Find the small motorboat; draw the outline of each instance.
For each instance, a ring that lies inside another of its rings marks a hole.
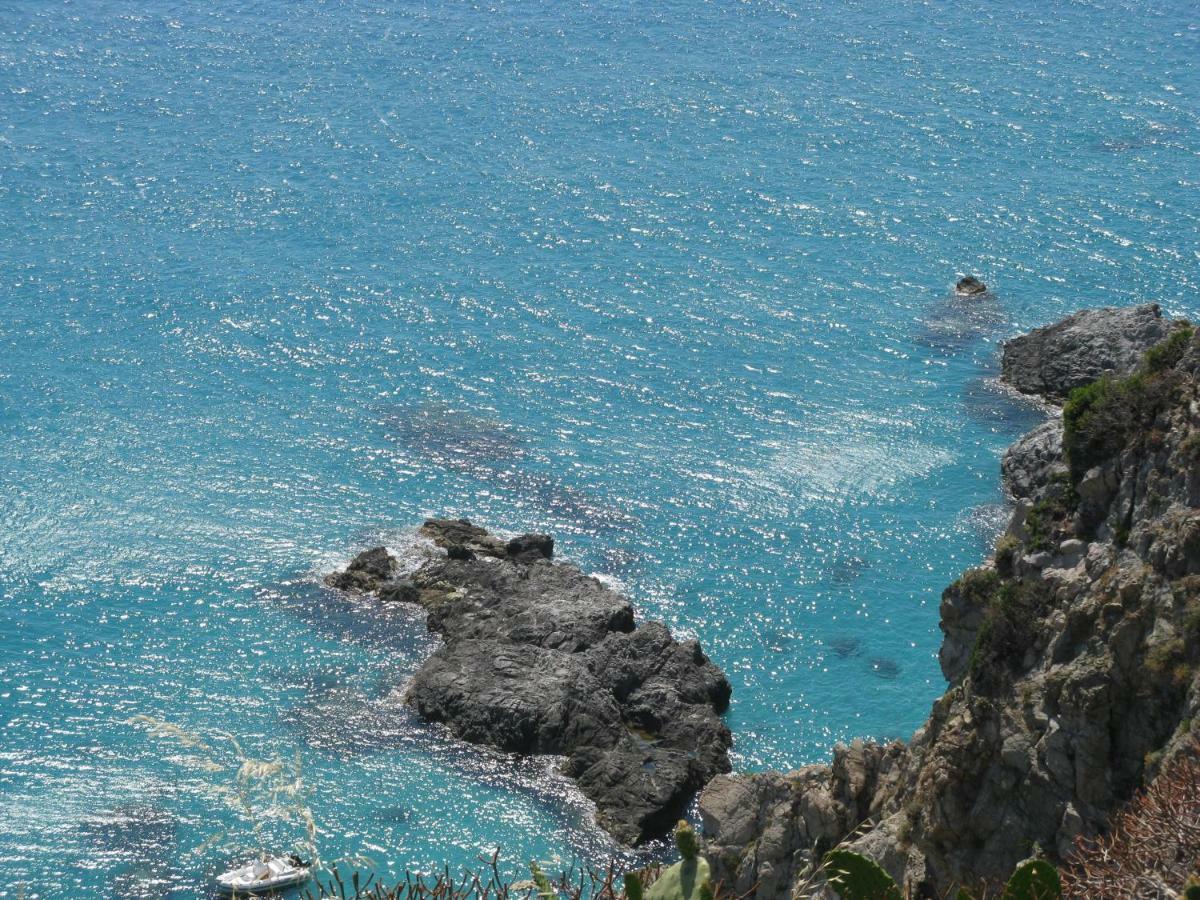
[[[311,867],[294,855],[286,857],[272,857],[248,863],[218,876],[217,881],[218,885],[224,892],[253,894],[269,892],[302,883],[311,877]]]

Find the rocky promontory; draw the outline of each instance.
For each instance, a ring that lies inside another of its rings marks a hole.
[[[1067,400],[1064,411],[1011,447],[1002,466],[1015,509],[993,557],[946,589],[941,602],[941,665],[949,686],[911,741],[883,745],[860,741],[834,749],[833,762],[786,773],[717,776],[700,800],[710,862],[727,885],[765,897],[789,896],[827,849],[841,842],[876,859],[916,897],[944,896],[955,888],[999,881],[1033,851],[1067,866],[1078,838],[1104,833],[1114,811],[1155,777],[1167,760],[1195,741],[1192,723],[1200,723],[1200,340],[1186,324],[1166,321],[1157,306],[1087,311],[1005,345],[1003,379],[1054,404]]]
[[[731,685],[694,640],[677,641],[661,622],[637,623],[630,601],[570,564],[553,561],[554,541],[547,535],[527,534],[505,541],[463,519],[426,520],[418,533],[436,548],[415,572],[401,574],[399,562],[383,547],[368,550],[326,581],[333,588],[377,596],[382,602],[418,602],[427,612],[428,627],[444,640],[411,681],[406,700],[426,720],[445,723],[458,738],[513,753],[563,755],[563,770],[596,805],[598,823],[623,842],[634,844],[667,832],[699,789],[718,773],[729,771],[730,733],[720,716],[729,703]]]
[[[1001,361],[1002,380],[1022,393],[1039,397],[1054,403],[1061,403],[1073,389],[1087,385],[1105,374],[1128,374],[1138,366],[1145,352],[1168,337],[1172,330],[1181,324],[1164,318],[1158,303],[1126,308],[1106,308],[1080,311],[1054,324],[1040,328],[1004,343]]]

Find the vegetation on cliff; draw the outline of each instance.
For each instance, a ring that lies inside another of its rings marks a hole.
[[[883,746],[861,741],[835,750],[832,765],[748,776],[718,776],[700,798],[709,851],[717,873],[738,889],[758,885],[759,897],[795,894],[834,846],[871,858],[911,896],[939,896],[965,888],[998,890],[1017,863],[1036,852],[1063,870],[1066,895],[1119,852],[1158,893],[1103,888],[1101,875],[1088,880],[1088,897],[1174,896],[1200,864],[1200,843],[1181,831],[1161,856],[1112,840],[1123,833],[1144,834],[1114,818],[1130,798],[1181,787],[1167,774],[1192,744],[1192,723],[1200,720],[1200,342],[1192,327],[1164,319],[1156,306],[1090,311],[1021,339],[1005,350],[1005,377],[1016,386],[1054,401],[1067,399],[1061,423],[1042,426],[1011,448],[1003,466],[1017,505],[992,560],[947,588],[940,609],[944,639],[939,658],[950,686],[910,742]],[[1159,801],[1133,800],[1142,813]]]

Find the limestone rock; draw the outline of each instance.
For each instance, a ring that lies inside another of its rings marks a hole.
[[[1176,325],[1164,317],[1157,303],[1128,308],[1107,308],[1081,311],[1057,323],[1010,340],[1002,346],[1001,379],[1023,393],[1036,395],[1060,404],[1073,389],[1088,384],[1104,374],[1127,375],[1136,369],[1146,351],[1166,338]]]

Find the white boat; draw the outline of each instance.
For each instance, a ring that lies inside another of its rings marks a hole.
[[[217,881],[219,888],[228,893],[263,893],[302,883],[311,876],[310,868],[295,857],[275,857],[251,862],[218,876]]]

